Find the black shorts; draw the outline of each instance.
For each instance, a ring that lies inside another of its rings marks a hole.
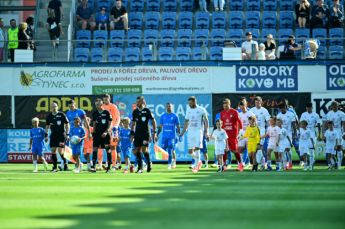
[[[104,133],[94,133],[93,136],[93,147],[101,148],[103,149],[110,146],[110,135],[108,134],[107,133],[106,137],[102,138],[102,134]]]
[[[64,134],[51,134],[50,137],[50,147],[53,148],[60,147],[64,147],[65,145],[66,140]]]
[[[147,147],[149,144],[149,136],[148,134],[145,134],[141,135],[135,135],[134,138],[134,146],[135,148],[140,147],[144,147],[142,146]]]

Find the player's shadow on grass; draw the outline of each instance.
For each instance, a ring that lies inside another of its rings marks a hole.
[[[146,182],[145,179],[149,179],[149,187],[136,187],[128,188],[130,193],[124,193],[116,195],[104,196],[110,202],[105,204],[103,199],[101,204],[89,204],[76,207],[94,208],[96,213],[66,214],[38,217],[38,219],[44,219],[53,220],[52,223],[60,220],[73,222],[73,225],[64,228],[72,229],[79,228],[98,228],[102,229],[113,228],[164,228],[162,227],[171,228],[185,227],[189,221],[193,226],[193,218],[203,219],[199,216],[205,214],[205,219],[209,219],[209,208],[203,209],[201,203],[211,197],[217,203],[222,197],[213,198],[212,191],[211,184],[202,182],[209,180],[210,176],[214,176],[213,181],[223,180],[223,174],[204,173],[194,174],[186,172],[184,176],[180,174],[176,177],[170,177],[163,181],[160,177],[157,182],[150,178],[150,174],[143,174],[143,180],[140,182]],[[194,211],[201,206],[200,211]],[[137,175],[136,179],[141,178]]]

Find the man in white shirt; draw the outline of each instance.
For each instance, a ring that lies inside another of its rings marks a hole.
[[[200,150],[203,146],[202,142],[204,136],[208,139],[208,119],[206,110],[202,107],[197,105],[197,99],[193,96],[188,99],[189,107],[186,114],[184,128],[181,134],[182,137],[188,129],[187,137],[188,145],[188,149],[189,153],[195,161],[192,172],[196,173],[200,170],[202,163],[200,159]]]
[[[321,128],[320,124],[321,122],[320,116],[315,112],[313,112],[312,102],[311,104],[310,102],[306,104],[306,112],[302,113],[301,118],[300,116],[300,121],[305,121],[308,123],[307,128],[310,132],[311,133],[311,137],[315,143],[316,141],[316,137],[319,136],[320,136]],[[313,165],[315,161],[314,159],[315,157],[315,150],[313,147],[312,142],[309,142],[310,154],[310,166],[314,166]],[[317,133],[316,130],[316,126],[317,128]]]
[[[260,132],[260,135],[263,136],[266,134],[266,130],[268,126],[268,123],[270,119],[270,115],[267,109],[263,107],[262,106],[262,98],[259,96],[258,96],[254,98],[255,103],[255,107],[251,108],[250,111],[256,116],[257,124],[259,128]],[[261,164],[262,168],[264,167],[265,163],[265,155],[262,151],[261,149],[257,151],[257,161],[262,163]],[[263,146],[265,139],[266,138],[261,138],[260,143],[261,146]]]
[[[242,49],[242,60],[251,60],[252,58],[252,53],[256,54],[257,53],[259,49],[258,48],[258,42],[252,40],[252,34],[251,32],[247,32],[246,35],[246,41],[243,42],[241,47]],[[254,45],[254,50],[253,48]]]

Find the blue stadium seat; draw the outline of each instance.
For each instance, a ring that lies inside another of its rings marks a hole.
[[[143,13],[141,12],[130,12],[128,16],[129,18],[129,27],[132,29],[141,29],[143,25]]]
[[[126,48],[125,51],[125,60],[126,62],[130,62],[133,61],[138,62],[140,58],[140,49],[136,47],[134,48]]]
[[[194,35],[195,43],[195,47],[201,47],[204,43],[207,48],[208,43],[209,31],[208,29],[197,29],[196,31],[195,29]]]
[[[195,23],[196,29],[209,29],[210,20],[209,17],[210,14],[207,12],[197,12],[195,16]]]
[[[293,35],[293,30],[291,29],[280,29],[278,32],[277,36],[278,36],[280,44],[281,42],[285,42],[289,37],[289,36]]]
[[[244,33],[242,29],[230,29],[228,33],[228,37],[229,39],[234,41],[236,43],[237,47],[241,47],[242,41],[243,41]]]
[[[295,1],[291,0],[282,0],[278,1],[280,2],[280,11],[289,11],[294,10],[294,7]]]
[[[258,11],[247,11],[246,16],[246,28],[252,28],[259,29],[260,27],[260,12]]]
[[[127,10],[128,8],[128,1],[130,0],[122,0],[122,5],[126,7]]]
[[[246,29],[244,33],[245,35],[247,32],[251,32],[252,34],[253,40],[254,40],[258,41],[260,38],[260,30],[258,29]]]
[[[88,4],[90,8],[91,7],[93,10],[95,6],[95,0],[88,0]]]
[[[244,16],[243,12],[239,11],[232,11],[234,12],[230,12],[229,19],[229,23],[230,29],[242,29],[243,27]]]
[[[146,28],[151,29],[157,29],[159,28],[160,18],[160,12],[146,12],[145,17],[145,24]]]
[[[80,48],[78,47],[88,48],[90,47],[91,35],[91,31],[89,30],[81,30],[77,31],[76,37],[77,43],[77,47]]]
[[[159,48],[159,54],[158,52],[159,60],[162,61],[172,61],[174,56],[174,49],[171,47],[163,47]]]
[[[176,27],[176,12],[163,12],[162,17],[162,29],[175,29]]]
[[[128,47],[140,47],[141,45],[142,31],[140,30],[129,30],[127,35],[128,43]]]
[[[304,41],[308,38],[310,38],[310,30],[306,28],[296,28],[295,33],[296,42],[299,43],[303,42]]]
[[[344,55],[344,50],[343,46],[330,46],[329,49],[329,59],[343,59]]]
[[[101,48],[92,48],[91,51],[91,62],[101,62],[103,59],[103,49]]]
[[[174,45],[175,34],[175,30],[162,30],[160,34],[160,46],[163,47],[173,47]]]
[[[324,46],[319,46],[319,48],[317,52],[317,59],[319,60],[323,60],[327,59],[327,48]]]
[[[144,8],[144,0],[131,0],[130,9],[131,12],[143,12]]]
[[[244,1],[242,0],[231,0],[230,3],[230,11],[242,11],[244,8]]]
[[[108,51],[108,61],[111,62],[122,62],[123,56],[123,50],[122,48],[118,48],[114,47],[116,48],[109,48]]]
[[[147,0],[146,10],[149,11],[161,12],[160,11],[160,0]]]
[[[222,47],[211,47],[210,50],[210,60],[220,60],[224,59],[222,57]]]
[[[329,28],[329,32],[330,44],[332,46],[336,46],[338,45],[343,46],[344,42],[344,29],[342,28],[331,28],[330,30]]]
[[[191,42],[192,36],[192,30],[188,29],[181,29],[183,30],[178,30],[177,36],[178,40],[178,46],[181,47],[191,47],[192,40]]]
[[[179,24],[179,28],[182,29],[192,29],[193,23],[193,13],[191,12],[181,12],[179,16],[179,20],[178,18]]]
[[[108,38],[108,32],[104,30],[96,30],[95,32],[94,30],[93,37],[94,43],[94,47],[99,48],[97,47],[101,47],[101,48],[106,46]]]
[[[277,12],[277,8],[278,4],[277,5],[277,0],[263,0],[263,7],[264,11],[273,11]]]
[[[192,55],[192,59],[195,60],[202,60],[203,52],[203,48],[199,47],[195,47],[193,50]],[[205,56],[207,56],[207,49],[205,46]]]
[[[177,7],[177,1],[175,0],[164,0],[163,3],[163,8],[165,12],[168,11],[172,12],[176,12],[177,9],[176,5]]]
[[[277,24],[277,16],[276,12],[270,11],[264,11],[262,15],[262,28],[267,28],[267,29],[271,28],[275,29]]]
[[[87,48],[75,48],[74,51],[74,61],[79,62],[88,62],[89,54],[89,49]]]
[[[149,29],[144,31],[144,46],[148,47],[151,43],[152,44],[158,45],[159,31],[157,30],[153,30]]]
[[[259,11],[260,9],[260,0],[249,0],[245,1],[247,2],[247,11]]]
[[[214,12],[212,15],[212,29],[226,29],[226,13],[224,12]]]
[[[112,0],[98,0],[97,2],[97,6],[99,8],[97,9],[106,8],[106,11],[109,12],[111,8]]]
[[[142,49],[142,53],[141,55],[142,61],[153,61],[153,51],[148,48],[149,47],[145,47],[143,48]]]
[[[180,11],[187,12],[191,12],[193,8],[193,0],[182,0],[184,1],[180,1]]]
[[[263,40],[265,41],[268,34],[272,34],[273,38],[275,39],[277,34],[277,30],[275,29],[262,29],[261,34],[262,41]]]
[[[280,29],[284,29],[293,28],[295,20],[294,17],[294,12],[292,11],[280,11],[279,22],[279,27]],[[288,0],[290,1],[292,0]]]
[[[110,47],[122,47],[124,46],[125,32],[124,30],[113,30],[111,31],[110,32]]]
[[[327,37],[327,29],[323,28],[316,28],[312,30],[312,37],[318,39],[319,39],[320,43],[322,46],[326,46],[327,44],[327,40],[325,40]]]
[[[211,38],[211,46],[213,47],[215,46],[224,47],[224,43],[226,36],[226,31],[223,29],[213,29],[211,32],[210,36]]]
[[[189,47],[177,47],[175,52],[176,58],[176,60],[183,61],[183,60],[187,61],[191,59],[191,48]]]

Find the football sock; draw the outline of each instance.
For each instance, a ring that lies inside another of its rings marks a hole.
[[[343,152],[341,151],[337,151],[338,161],[338,167],[341,167],[343,158]]]
[[[152,167],[151,166],[150,154],[147,152],[143,154],[145,155],[144,156],[148,167]]]
[[[141,152],[138,152],[137,154],[137,158],[138,170],[142,170],[143,163],[142,160],[142,156]]]
[[[111,169],[110,168],[112,164],[112,153],[111,152],[107,152],[107,163],[108,161],[107,165],[107,169]]]
[[[172,158],[172,148],[168,147],[167,151],[168,153],[168,164],[171,164],[173,159]]]
[[[37,160],[33,160],[33,164],[36,169],[37,164]]]
[[[315,162],[314,159],[315,161],[314,156],[315,158],[315,152],[312,148],[312,150],[310,150],[309,160],[310,162],[310,166],[313,166]]]
[[[236,154],[235,152],[235,156],[239,164],[240,163],[242,162],[240,153],[237,152]]]
[[[103,159],[103,149],[98,149],[98,153],[97,153],[95,158],[98,158],[98,161],[99,165],[102,165]],[[94,165],[96,165],[95,163]]]
[[[200,150],[196,150],[195,153],[195,164],[198,165],[199,164],[201,155],[200,154]]]
[[[227,155],[228,159],[228,164],[231,165],[232,159],[232,153],[230,150],[224,154]],[[222,162],[226,164],[226,160],[222,160],[224,161]]]
[[[271,160],[268,160],[267,163],[268,166],[271,166]],[[277,164],[278,164],[278,163],[277,162]]]
[[[57,167],[57,155],[56,154],[52,154],[53,168],[56,169]]]
[[[96,149],[94,152],[93,150],[92,159],[92,168],[95,168],[97,160],[98,155],[98,151]]]
[[[112,166],[115,166],[116,164],[116,159],[117,157],[115,149],[114,151],[113,149],[111,153],[112,155]]]

